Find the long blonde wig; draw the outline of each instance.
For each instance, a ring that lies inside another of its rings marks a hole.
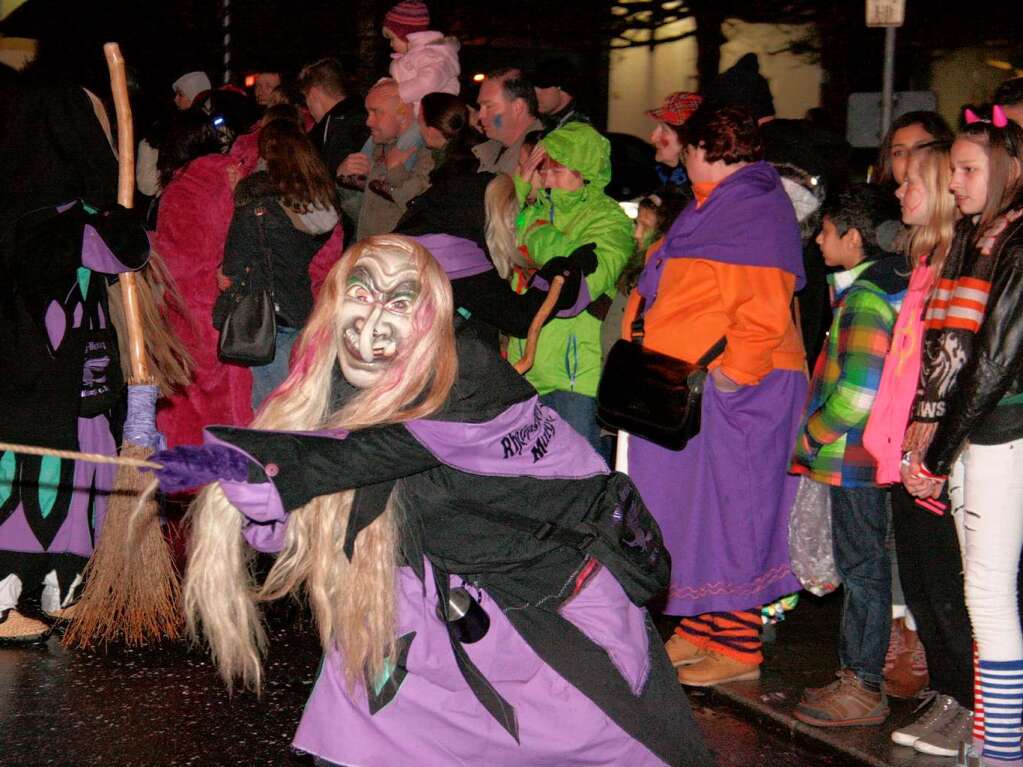
[[[289,376],[263,406],[253,422],[253,428],[288,431],[342,428],[350,430],[403,422],[433,414],[445,402],[457,373],[450,283],[427,250],[411,238],[387,235],[368,238],[351,247],[329,274],[311,316],[298,341]],[[354,494],[353,489],[317,498],[290,514],[282,550],[263,585],[254,584],[250,568],[251,555],[242,535],[243,517],[231,506],[218,483],[205,488],[192,507],[192,538],[184,589],[186,614],[192,635],[204,634],[221,673],[230,687],[234,680],[259,690],[261,683],[261,660],[266,641],[256,603],[306,590],[324,649],[339,648],[349,689],[382,673],[394,647],[396,626],[396,575],[400,519],[392,497],[385,512],[359,534],[351,561],[341,551]],[[383,251],[405,253],[421,274],[421,292],[413,310],[413,331],[378,384],[362,390],[337,411],[331,410],[331,383],[343,334],[337,318],[351,270],[362,256]]]
[[[485,209],[486,213],[485,236],[491,259],[499,275],[504,279],[509,279],[515,266],[526,268],[533,266],[518,248],[516,237],[516,224],[520,209],[512,177],[501,173],[488,183],[485,193]]]
[[[950,145],[946,142],[934,142],[915,148],[912,153],[907,171],[907,177],[915,170],[926,189],[927,201],[927,224],[912,226],[907,239],[906,252],[911,265],[915,268],[923,258],[927,259],[936,281],[940,274],[952,240],[957,212],[954,197],[949,190],[950,176]]]

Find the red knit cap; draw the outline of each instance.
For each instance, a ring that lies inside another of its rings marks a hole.
[[[384,18],[383,26],[389,29],[402,40],[406,40],[410,33],[427,30],[430,23],[429,11],[425,3],[420,0],[403,0],[388,11]]]

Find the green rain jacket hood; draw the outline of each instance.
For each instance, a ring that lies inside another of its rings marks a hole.
[[[611,149],[609,141],[588,124],[574,122],[566,125],[543,138],[540,142],[552,159],[565,166],[580,173],[587,184],[602,192],[610,181],[611,175],[610,153]]]
[[[585,283],[592,301],[605,295],[613,297],[617,279],[633,251],[632,224],[619,205],[603,192],[611,177],[610,142],[587,123],[569,123],[546,136],[541,143],[552,159],[581,174],[587,183],[580,190],[539,190],[536,201],[524,209],[518,219],[517,238],[532,260],[541,266],[552,258],[569,255],[576,248],[587,243],[595,244],[598,265],[594,272],[586,276]],[[602,360],[600,341],[600,320],[587,310],[577,315],[552,320],[541,331],[533,368],[525,376],[542,395],[557,390],[595,396]],[[525,344],[516,338],[509,346],[509,360],[514,362],[521,357]],[[521,178],[515,178],[521,202],[530,189]]]

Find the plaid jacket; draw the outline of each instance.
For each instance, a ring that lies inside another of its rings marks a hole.
[[[830,279],[835,296],[834,315],[826,347],[817,360],[809,396],[809,403],[795,450],[792,470],[826,484],[847,487],[875,486],[876,461],[863,446],[863,432],[880,383],[885,358],[890,346],[893,327],[907,286],[908,267],[902,257],[894,256],[861,263],[852,269],[832,275]]]

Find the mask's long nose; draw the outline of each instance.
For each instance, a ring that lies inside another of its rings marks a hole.
[[[383,307],[379,304],[374,304],[370,314],[366,319],[361,330],[359,338],[359,353],[365,363],[372,363],[374,359],[373,349],[375,332],[383,311]]]

